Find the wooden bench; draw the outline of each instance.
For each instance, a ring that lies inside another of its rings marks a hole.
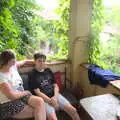
[[[77,107],[79,103],[79,102],[74,95],[70,93],[70,91],[66,89],[66,84],[65,86],[66,82],[66,63],[63,61],[62,61],[55,63],[50,63],[52,64],[48,63],[47,65],[50,69],[51,68],[54,73],[56,79],[56,83],[57,82],[59,87],[60,87],[62,93],[70,102],[73,106]],[[27,90],[29,86],[28,85],[28,73],[33,69],[33,65],[26,65],[28,66],[24,66],[19,69],[19,71],[23,81],[23,85],[25,89],[26,90]],[[66,120],[67,120],[68,117],[68,120],[70,120],[69,116],[65,115],[67,114],[61,111],[59,111],[58,113],[57,111],[58,119],[59,120],[63,120],[63,116],[65,118],[66,116]],[[6,119],[9,120],[17,120],[19,119],[8,118],[10,119]],[[57,75],[61,75],[62,76],[57,76]],[[25,120],[27,120],[26,118]],[[30,118],[29,120],[31,120]]]

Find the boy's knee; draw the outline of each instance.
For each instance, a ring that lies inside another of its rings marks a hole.
[[[55,113],[51,113],[53,114],[48,115],[48,120],[57,120],[56,114]]]

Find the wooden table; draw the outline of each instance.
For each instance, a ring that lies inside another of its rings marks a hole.
[[[120,100],[116,98],[116,97],[111,94],[105,94],[103,95],[102,95],[91,97],[81,99],[80,102],[81,105],[84,109],[90,116],[93,120],[118,120],[116,115],[118,110],[120,111]]]

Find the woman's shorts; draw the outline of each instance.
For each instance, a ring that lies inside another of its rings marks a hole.
[[[24,109],[24,107],[28,102],[28,100],[31,95],[32,94],[29,94],[19,99],[16,99],[16,100],[1,104],[0,105],[0,120],[4,120],[5,119],[13,116],[20,112]]]

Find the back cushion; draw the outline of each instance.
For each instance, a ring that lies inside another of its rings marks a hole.
[[[55,72],[54,75],[55,82],[56,82],[59,88],[60,92],[63,90],[62,81],[62,73],[60,72]]]
[[[28,79],[28,73],[24,73],[20,74],[20,75],[23,81],[23,86],[25,90],[29,90]]]

